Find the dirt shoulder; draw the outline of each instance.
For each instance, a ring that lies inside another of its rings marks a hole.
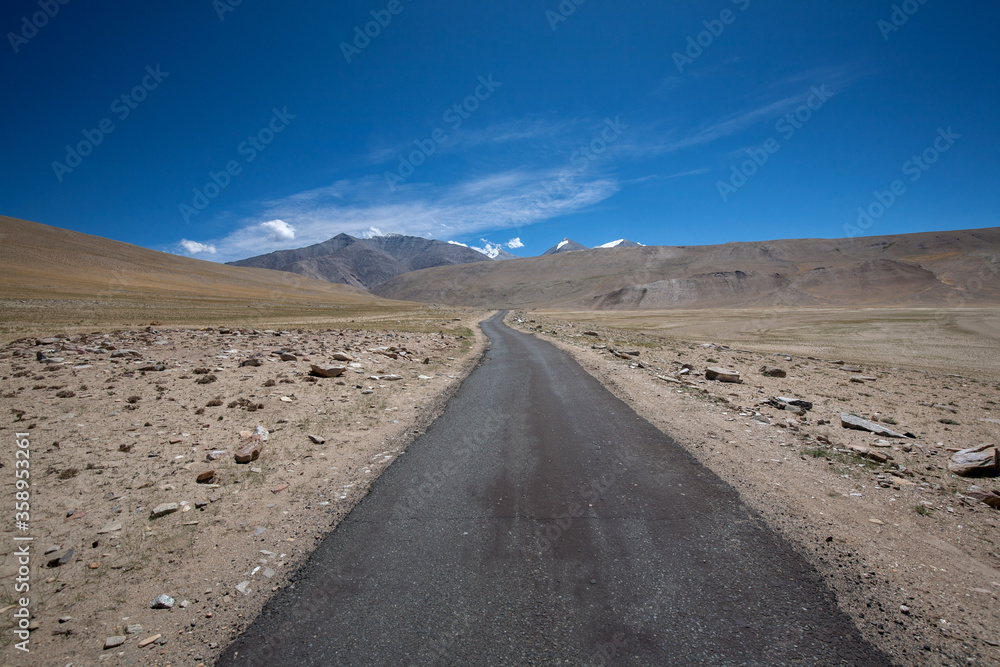
[[[917,368],[899,369],[888,359],[847,371],[853,360],[822,359],[757,350],[735,349],[706,340],[687,341],[520,312],[507,316],[509,325],[539,335],[571,353],[588,372],[722,478],[818,570],[865,637],[902,664],[997,664],[1000,660],[1000,512],[968,496],[978,488],[1000,490],[997,479],[966,479],[951,474],[946,467],[952,450],[998,441],[1000,388],[996,378],[957,376]],[[898,440],[841,427],[840,413],[853,413],[918,437]],[[779,395],[812,401],[814,407],[802,417],[761,403]],[[707,381],[704,374],[707,366],[724,366],[742,373],[743,384]],[[781,367],[786,378],[768,377],[759,371],[765,366]],[[622,359],[603,347],[639,354]],[[858,455],[861,448],[874,456]],[[682,373],[685,362],[692,370]]]
[[[14,499],[17,433],[26,433],[31,455],[30,521],[28,531],[16,531],[11,516],[0,543],[0,663],[12,664],[206,665],[256,616],[272,592],[285,585],[314,548],[366,493],[371,483],[437,415],[481,357],[487,342],[478,327],[482,313],[439,321],[425,333],[377,329],[299,330],[205,329],[145,329],[22,339],[0,349],[0,413],[4,418],[0,454],[0,495]],[[15,536],[31,535],[29,655],[16,649],[18,557]],[[238,465],[233,454],[259,425],[269,432],[259,459]],[[311,377],[311,364],[338,364],[348,368],[340,378]],[[160,594],[174,599],[171,608],[150,608]],[[107,639],[124,638],[122,645],[104,649]]]

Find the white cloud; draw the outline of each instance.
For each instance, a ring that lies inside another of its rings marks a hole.
[[[507,248],[514,249],[523,248],[524,246],[519,237],[516,237],[507,242]]]
[[[287,247],[287,243],[272,239],[273,231],[257,222],[260,218],[285,221],[294,228],[296,245],[305,246],[322,242],[342,233],[364,237],[395,233],[431,238],[452,238],[495,230],[523,226],[573,213],[611,197],[620,189],[615,179],[568,169],[533,170],[517,169],[478,177],[446,187],[416,183],[400,186],[395,193],[390,193],[381,175],[359,180],[343,181],[262,204],[262,211],[223,238],[211,240],[221,262],[258,255]]]
[[[211,254],[216,254],[217,250],[215,246],[210,244],[203,244],[195,241],[191,241],[186,239],[181,239],[180,244],[189,254],[200,254],[204,253]]]
[[[491,259],[497,257],[502,249],[502,245],[493,244],[486,239],[480,239],[484,246],[485,247],[477,247],[473,246],[473,249],[491,258]]]
[[[275,242],[295,240],[295,228],[282,220],[273,220],[260,224],[264,229],[269,231],[269,235],[268,239]]]

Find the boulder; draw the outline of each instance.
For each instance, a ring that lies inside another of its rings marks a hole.
[[[312,364],[311,367],[311,375],[323,378],[333,378],[341,376],[346,370],[344,366],[322,365]]]
[[[742,383],[740,372],[720,367],[710,367],[706,369],[705,375],[706,379],[722,382],[731,383]]]
[[[843,428],[866,431],[885,437],[892,438],[906,438],[906,435],[898,433],[879,424],[847,413],[841,413],[841,423]]]
[[[949,471],[962,476],[995,476],[1000,474],[1000,461],[997,448],[990,444],[983,444],[976,447],[962,450],[953,454],[948,465]]]
[[[759,372],[763,375],[768,377],[783,378],[787,377],[786,371],[777,367],[764,365]]]
[[[263,365],[263,362],[260,358],[254,357],[245,360],[241,362],[240,367],[258,367]]]

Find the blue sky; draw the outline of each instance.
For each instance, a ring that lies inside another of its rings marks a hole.
[[[229,0],[159,3],[8,0],[0,12],[0,71],[8,96],[1,107],[4,159],[0,161],[0,213],[203,259],[224,261],[322,241],[339,233],[407,233],[475,245],[514,243],[515,254],[537,255],[567,236],[589,247],[624,237],[649,245],[687,245],[784,238],[869,235],[996,226],[1000,209],[1000,143],[997,30],[1000,7],[987,1],[721,0],[691,2],[575,0],[482,2],[399,0],[283,3]]]

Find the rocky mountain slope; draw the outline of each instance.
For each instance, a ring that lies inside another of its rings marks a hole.
[[[431,267],[492,261],[489,257],[467,247],[424,238],[400,235],[391,235],[359,239],[343,233],[325,242],[299,249],[278,251],[229,263],[233,266],[265,268],[293,273],[320,280],[366,288],[371,288],[401,274]]]

